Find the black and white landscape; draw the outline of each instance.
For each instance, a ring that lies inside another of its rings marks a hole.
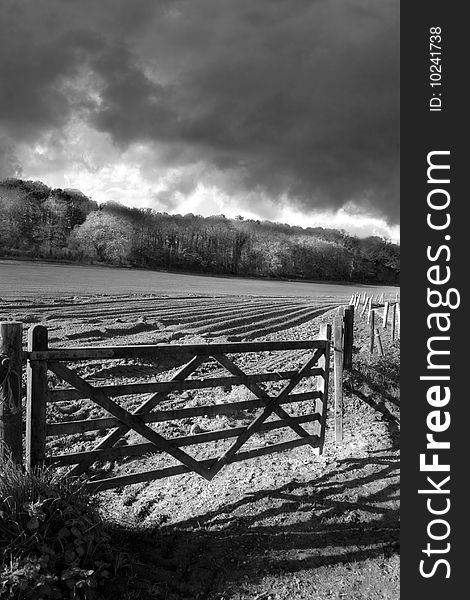
[[[24,456],[9,460],[10,443],[0,455],[0,545],[2,550],[0,598],[277,600],[332,598],[397,600],[399,596],[399,355],[400,351],[399,140],[399,4],[397,0],[173,0],[4,0],[0,14],[0,441],[9,442],[16,421]],[[354,303],[354,326],[351,332],[343,308]],[[352,352],[352,367],[342,362]]]

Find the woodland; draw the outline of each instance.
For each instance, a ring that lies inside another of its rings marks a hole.
[[[0,257],[70,261],[89,264],[98,263],[151,269],[286,279],[398,284],[400,268],[400,246],[376,236],[359,238],[340,230],[312,227],[304,228],[276,222],[247,219],[240,215],[232,219],[221,215],[208,216],[161,213],[149,208],[131,208],[115,202],[99,204],[76,189],[53,189],[41,182],[16,179],[0,180]]]

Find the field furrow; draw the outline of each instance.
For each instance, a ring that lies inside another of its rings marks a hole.
[[[242,335],[244,339],[254,339],[278,331],[283,331],[309,321],[324,313],[332,308],[331,306],[314,309],[311,308],[298,310],[293,312],[288,319],[281,316],[263,320],[259,322],[253,322],[249,325],[220,332],[226,336],[229,341],[237,341]]]
[[[234,306],[231,311],[222,315],[219,313],[205,313],[205,318],[196,320],[197,326],[193,329],[199,333],[225,330],[229,326],[237,328],[241,327],[248,323],[261,322],[265,319],[262,317],[281,316],[306,309],[295,305],[289,305],[284,308],[267,305],[257,309],[248,309],[242,310]],[[178,322],[194,322],[193,318],[188,318]],[[226,314],[230,314],[231,318],[226,318]]]

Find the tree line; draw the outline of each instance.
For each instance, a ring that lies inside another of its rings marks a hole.
[[[241,216],[231,219],[221,215],[206,217],[192,214],[172,215],[141,208],[131,208],[112,202],[100,205],[75,189],[52,189],[42,182],[6,179],[0,182],[0,255],[77,261],[91,263],[96,262],[156,269],[163,269],[262,277],[397,284],[399,279],[400,263],[400,247],[376,236],[361,239],[339,230],[316,227],[303,228],[274,222],[246,219]]]

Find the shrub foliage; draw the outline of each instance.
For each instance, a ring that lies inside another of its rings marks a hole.
[[[0,588],[0,599],[41,599],[68,598],[92,600],[99,597],[99,589],[109,576],[111,567],[111,554],[110,537],[93,502],[79,481],[60,478],[47,469],[41,469],[31,473],[25,472],[10,460],[6,460],[0,466],[0,546],[2,550]]]

